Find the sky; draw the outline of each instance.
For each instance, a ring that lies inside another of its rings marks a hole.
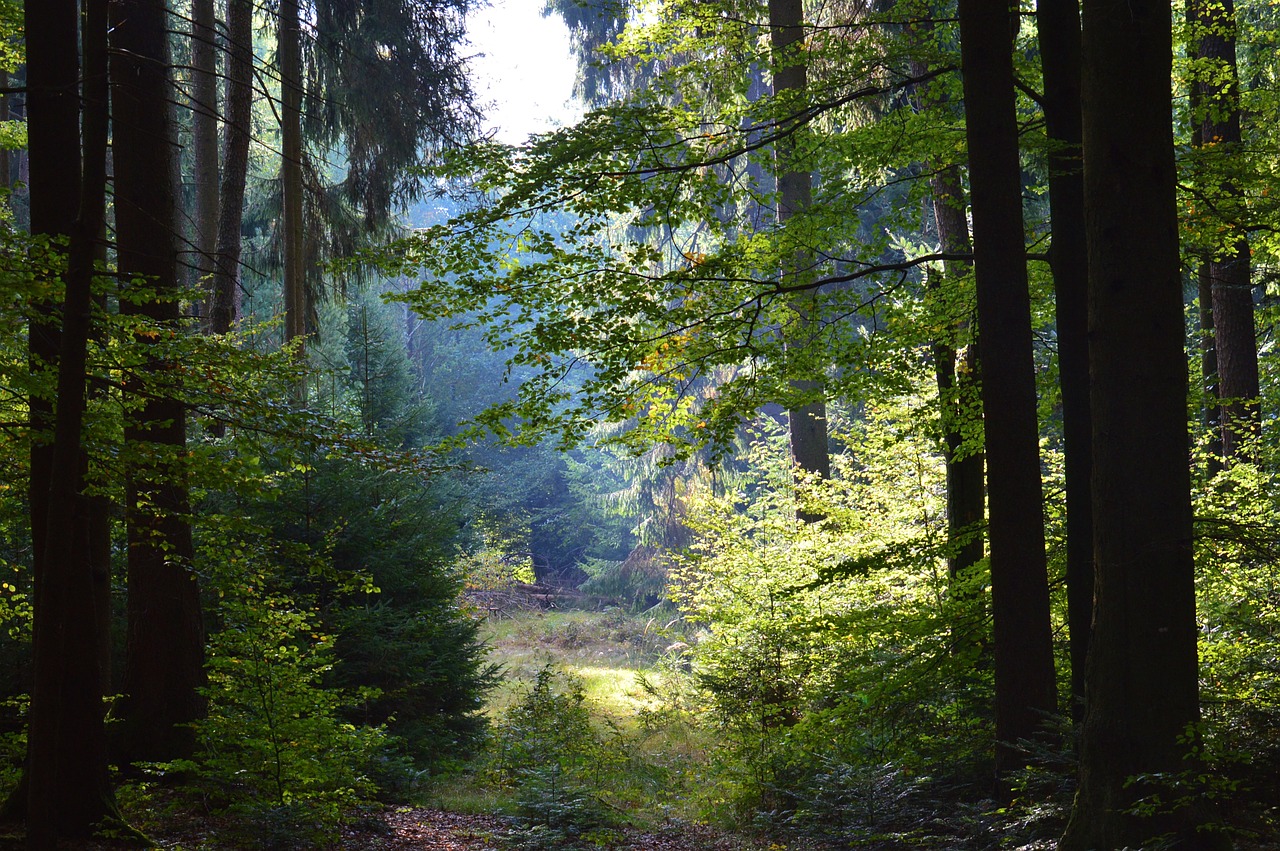
[[[481,103],[485,105],[489,125],[500,141],[517,144],[525,141],[530,134],[573,122],[581,113],[581,108],[573,103],[572,92],[576,66],[570,54],[568,29],[557,15],[543,17],[544,0],[491,0],[490,5],[479,8],[469,16],[468,26],[472,55],[471,66]]]

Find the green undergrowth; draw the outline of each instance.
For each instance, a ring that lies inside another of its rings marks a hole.
[[[679,664],[683,638],[672,615],[633,615],[614,610],[535,612],[488,622],[483,636],[491,648],[489,661],[500,666],[504,677],[490,694],[487,709],[492,728],[488,750],[467,772],[438,780],[430,786],[427,803],[459,812],[507,814],[524,826],[527,847],[588,847],[610,830],[624,824],[650,826],[672,818],[698,818],[698,790],[708,748],[688,701],[681,696],[690,690]]]

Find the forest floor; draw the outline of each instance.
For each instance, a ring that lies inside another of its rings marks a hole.
[[[594,725],[612,748],[627,748],[657,773],[646,783],[637,777],[637,793],[621,786],[604,789],[612,816],[570,845],[522,819],[516,793],[482,765],[470,773],[432,782],[412,794],[412,804],[388,806],[345,826],[338,842],[323,846],[299,841],[278,828],[274,837],[250,833],[226,816],[192,813],[188,807],[163,806],[164,793],[150,799],[134,821],[155,839],[152,847],[178,851],[249,851],[253,849],[357,851],[545,851],[567,847],[630,851],[826,851],[838,847],[873,851],[1002,849],[1006,851],[1036,851],[1053,848],[1061,814],[1039,819],[1039,829],[1010,829],[1009,817],[993,815],[994,805],[956,800],[937,811],[938,800],[925,807],[903,805],[893,826],[881,820],[877,830],[832,846],[814,838],[736,833],[717,825],[730,820],[718,818],[707,754],[714,749],[702,724],[679,722],[682,715],[677,672],[682,635],[669,614],[627,615],[617,612],[526,611],[487,622],[484,637],[504,675],[489,697],[488,713],[499,736],[514,709],[527,700],[542,671],[553,670],[579,685]],[[105,841],[61,846],[76,851],[113,851],[138,845]],[[1239,851],[1280,851],[1280,846],[1258,839],[1238,843]],[[19,836],[0,829],[0,850],[24,848]],[[126,818],[136,817],[125,800]]]

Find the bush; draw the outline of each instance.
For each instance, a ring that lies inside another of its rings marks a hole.
[[[515,789],[518,808],[526,829],[526,839],[543,847],[569,847],[609,820],[604,794],[628,760],[618,735],[608,742],[594,727],[581,680],[569,674],[558,673],[548,666],[541,670],[525,698],[511,708],[496,731],[495,748],[496,767],[501,777]]]
[[[332,838],[356,808],[372,801],[378,788],[373,777],[397,765],[394,745],[382,727],[356,727],[338,716],[350,696],[320,687],[320,680],[331,664],[331,641],[315,632],[314,619],[277,597],[249,604],[239,601],[224,601],[225,628],[211,638],[207,718],[197,725],[200,747],[195,762],[163,766],[193,772],[205,793],[212,790],[214,808],[236,816],[247,837],[265,848],[309,847]]]

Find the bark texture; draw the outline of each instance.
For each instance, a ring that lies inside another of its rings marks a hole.
[[[1130,813],[1136,800],[1155,791],[1150,783],[1130,783],[1138,775],[1194,769],[1187,736],[1199,718],[1191,503],[1186,414],[1187,377],[1177,222],[1170,92],[1172,41],[1169,7],[1154,0],[1085,0],[1083,11],[1083,90],[1086,222],[1088,238],[1091,393],[1094,447],[1093,485],[1096,580],[1094,627],[1086,670],[1086,712],[1081,731],[1080,784],[1061,849],[1071,851],[1148,847],[1153,836],[1166,835],[1180,848],[1214,848],[1213,838],[1196,830],[1204,820],[1197,804],[1144,819]]]
[[[282,220],[282,249],[284,280],[285,340],[292,341],[304,337],[306,330],[305,276],[302,181],[303,153],[301,126],[302,94],[301,27],[299,0],[280,0],[277,57],[281,79],[282,158],[281,162]]]
[[[207,291],[211,287],[216,265],[215,255],[219,212],[219,175],[216,32],[215,25],[214,0],[192,0],[192,37],[191,42],[192,74],[191,110],[194,181],[194,268],[199,285]],[[206,328],[210,319],[205,317]]]
[[[120,312],[137,314],[170,331],[139,338],[135,344],[155,350],[125,380],[125,389],[138,407],[129,411],[125,426],[128,589],[126,653],[117,755],[121,762],[166,760],[189,755],[195,742],[189,723],[202,716],[204,636],[198,586],[191,568],[193,550],[187,488],[184,469],[186,410],[175,396],[177,372],[159,349],[165,335],[178,333],[176,210],[171,170],[174,150],[165,0],[114,0],[112,7],[112,83],[117,263],[124,282]],[[132,292],[140,286],[150,291],[141,300]]]
[[[804,38],[804,13],[802,0],[769,0],[768,8],[771,43],[776,68],[774,74],[774,95],[780,99],[797,95],[807,88],[807,68],[802,57]],[[826,478],[830,477],[830,466],[825,401],[819,398],[788,411],[792,459],[803,472]],[[778,194],[777,220],[780,226],[808,208],[812,200],[812,178],[808,171],[799,169],[794,161],[795,145],[793,136],[778,142],[775,148]],[[813,299],[795,302],[798,319],[795,332],[801,346],[812,345],[811,336]],[[823,385],[820,379],[796,380],[795,387],[801,394],[821,396]],[[794,276],[807,265],[804,253],[798,249],[789,269],[784,269],[783,279]],[[818,516],[802,511],[801,517],[808,520],[817,520]]]
[[[71,161],[58,164],[78,192],[71,197],[79,209],[71,221],[55,223],[33,185],[33,210],[40,209],[42,225],[59,225],[59,232],[69,234],[57,386],[57,412],[45,492],[38,495],[46,524],[32,533],[44,542],[35,598],[34,682],[30,712],[27,772],[17,794],[26,796],[27,846],[34,849],[53,849],[58,837],[87,838],[102,821],[117,818],[108,771],[103,696],[103,645],[108,609],[103,603],[95,546],[101,513],[83,492],[84,456],[80,438],[86,388],[86,352],[91,320],[91,284],[105,212],[107,117],[105,0],[86,3],[84,23],[84,153],[82,161],[78,121],[62,127],[71,136],[60,140],[57,149],[75,153]],[[75,2],[44,5],[27,9],[29,80],[34,91],[41,91],[41,74],[51,57],[59,61],[77,54]],[[33,173],[49,165],[33,141]],[[49,114],[36,109],[30,119],[33,140],[38,120]],[[42,127],[38,138],[53,140],[52,127]],[[75,98],[79,87],[64,93]],[[39,192],[53,186],[42,181]],[[40,11],[55,12],[42,20]]]
[[[1080,94],[1080,24],[1078,0],[1038,0],[1036,11],[1044,90],[1044,109],[1047,131],[1052,147],[1049,156],[1049,185],[1052,240],[1049,253],[1054,282],[1060,388],[1062,399],[1066,518],[1066,572],[1073,718],[1083,717],[1084,671],[1092,619],[1094,575],[1091,490],[1092,458],[1088,352],[1088,275],[1085,225]]]
[[[961,0],[959,9],[969,157],[978,314],[982,337],[982,387],[989,501],[989,538],[994,635],[997,753],[997,777],[1025,764],[1017,742],[1040,736],[1047,716],[1058,711],[1050,623],[1029,295],[1027,281],[1012,59],[1014,18],[1010,5],[998,0]]]
[[[969,570],[984,557],[985,501],[985,456],[981,450],[965,446],[965,430],[974,418],[981,420],[980,360],[977,329],[960,311],[950,287],[972,271],[972,263],[945,261],[943,278],[929,277],[926,294],[950,326],[930,344],[939,399],[947,489],[948,571],[955,593],[965,595],[964,583]],[[926,167],[935,170],[929,181],[931,206],[940,250],[953,257],[972,254],[965,191],[960,166],[926,162]],[[982,612],[965,612],[957,630],[957,649],[975,643],[970,637]],[[911,62],[911,74],[921,80],[929,76],[929,63],[915,58]],[[931,24],[921,22],[908,32],[919,47],[923,34],[931,32]],[[926,92],[920,94],[921,106],[945,106],[945,101]],[[967,333],[968,343],[957,351],[958,342]],[[975,623],[967,623],[971,615]]]
[[[248,153],[252,130],[253,34],[252,28],[253,8],[252,0],[227,0],[228,53],[225,96],[224,153],[220,192],[220,208],[217,232],[215,263],[208,307],[209,330],[214,333],[227,333],[235,322],[242,241],[241,234],[248,161]]]
[[[1260,428],[1258,355],[1251,278],[1250,250],[1247,235],[1234,222],[1227,222],[1228,234],[1223,244],[1205,258],[1202,273],[1207,280],[1211,305],[1217,391],[1221,404],[1217,425],[1221,430],[1221,451],[1224,458],[1242,457],[1248,438]],[[1199,67],[1194,106],[1198,146],[1211,146],[1217,158],[1227,158],[1241,146],[1241,128],[1234,0],[1188,0],[1187,15],[1193,32],[1194,52]],[[1211,190],[1235,203],[1241,192],[1229,177]]]

